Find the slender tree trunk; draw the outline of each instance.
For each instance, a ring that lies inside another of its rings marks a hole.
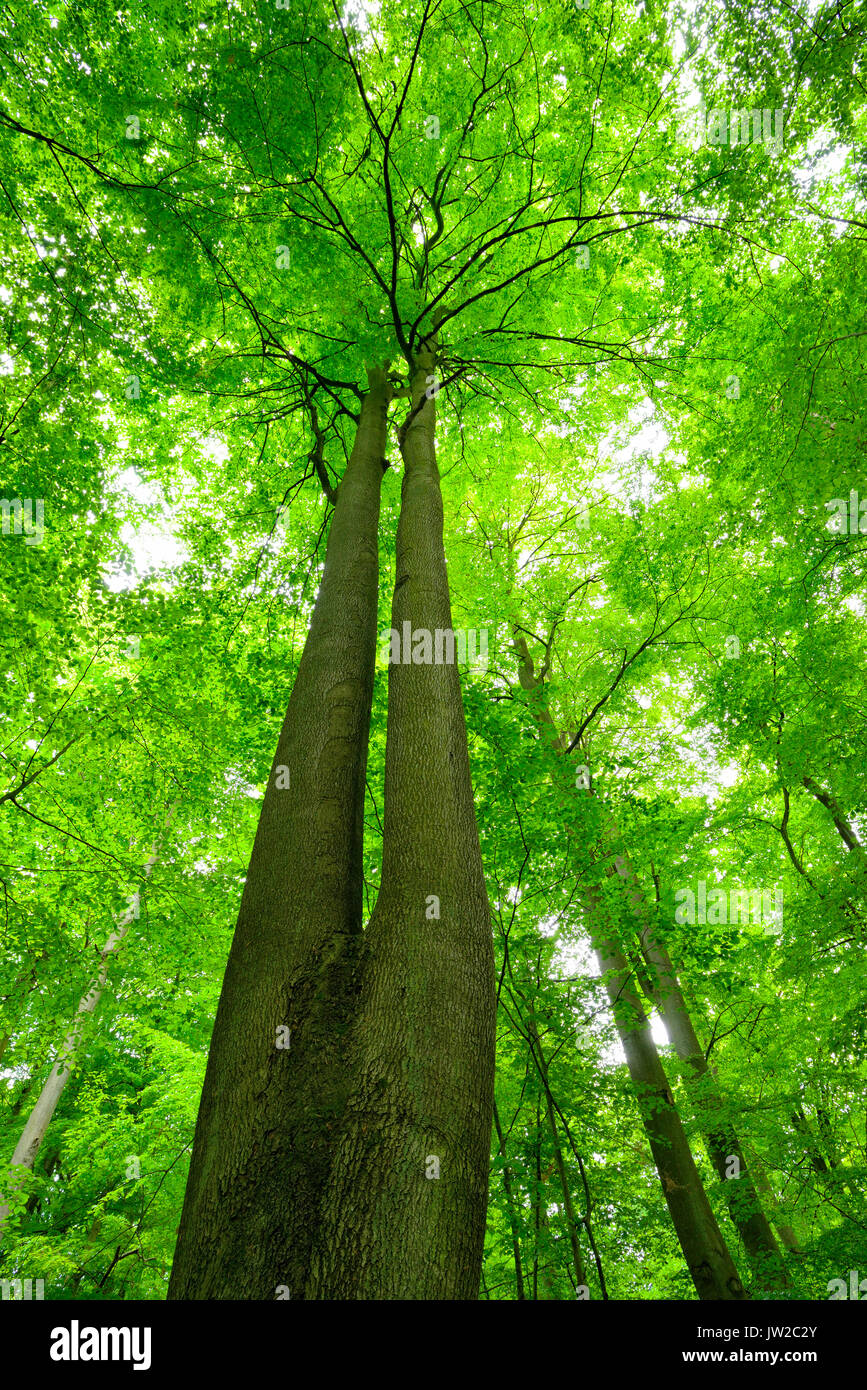
[[[674,1227],[700,1300],[741,1300],[747,1297],[701,1182],[667,1079],[638,996],[631,983],[631,968],[616,941],[608,933],[608,918],[598,890],[590,890],[590,912],[594,945],[649,1141]]]
[[[791,1226],[782,1219],[776,1197],[765,1170],[756,1152],[744,1145],[750,1156],[750,1168],[755,1176],[756,1186],[761,1193],[764,1200],[764,1206],[783,1244],[791,1253],[802,1254],[801,1247],[796,1234]]]
[[[564,1209],[573,1263],[576,1285],[587,1290],[589,1286],[583,1264],[572,1197],[556,1120],[550,1094],[546,1093],[546,1107],[549,1126],[551,1132],[559,1180],[563,1197]]]
[[[825,1111],[817,1108],[816,1120],[824,1145],[823,1151],[812,1125],[800,1105],[792,1115],[793,1126],[804,1141],[810,1164],[821,1180],[825,1192],[834,1191],[840,1200],[848,1203],[850,1199],[857,1205],[863,1204],[863,1194],[859,1183],[855,1181],[847,1168],[839,1164]],[[849,1219],[856,1219],[840,1206],[839,1211]]]
[[[832,1128],[827,1111],[817,1106],[816,1113],[816,1120],[823,1147],[831,1168],[839,1168],[839,1159]]]
[[[830,813],[836,829],[846,848],[858,858],[863,866],[867,866],[867,854],[857,835],[833,795],[824,791],[811,776],[805,775],[802,780],[804,786]]]
[[[50,1178],[54,1171],[59,1167],[61,1159],[61,1152],[59,1144],[55,1147],[51,1147],[49,1152],[43,1152],[41,1167],[45,1178]],[[50,1189],[45,1188],[40,1192],[35,1192],[28,1198],[25,1209],[28,1215],[32,1215],[44,1199]]]
[[[539,1264],[539,1254],[542,1204],[541,1149],[541,1105],[537,1095],[536,1106],[536,1118],[535,1139],[533,1147],[534,1163],[535,1191],[533,1197],[534,1239],[532,1277],[532,1301],[538,1301]]]
[[[550,1248],[550,1224],[548,1215],[546,1187],[555,1167],[554,1161],[543,1172],[542,1165],[542,1117],[541,1096],[537,1094],[536,1107],[536,1138],[534,1146],[536,1188],[533,1202],[534,1222],[533,1301],[557,1301],[558,1295],[551,1271]]]
[[[553,1145],[555,1162],[563,1198],[563,1205],[571,1251],[576,1284],[585,1288],[589,1288],[578,1237],[578,1229],[570,1187],[550,1088],[547,1064],[535,1022],[531,1019],[528,1025],[530,1039],[540,1080],[545,1094],[546,1112]]]
[[[386,369],[371,369],[352,452],[338,492],[327,545],[324,573],[268,781],[215,1020],[168,1296],[172,1299],[269,1299],[303,1297],[311,1247],[348,1086],[343,1053],[358,998],[357,964],[363,917],[363,806],[376,647],[379,519],[389,393]]]
[[[725,1104],[717,1083],[696,1035],[667,951],[658,941],[654,946],[646,936],[647,960],[656,972],[653,996],[671,1043],[680,1059],[687,1065],[692,1081],[691,1090],[709,1158],[723,1184],[729,1212],[753,1266],[759,1288],[770,1294],[792,1290],[775,1238],[750,1175],[749,1167],[734,1127],[724,1116]]]
[[[550,1083],[548,1065],[533,1014],[534,1004],[521,989],[514,975],[506,941],[504,945],[505,960],[510,982],[508,989],[510,996],[515,1002],[518,1016],[527,1020],[526,1025],[518,1028],[519,1035],[529,1048],[529,1056],[544,1090],[549,1121],[557,1156],[556,1160],[564,1197],[564,1207],[569,1225],[568,1233],[572,1250],[577,1284],[589,1290],[584,1270],[578,1235],[579,1221],[576,1215],[559,1140],[558,1115],[579,1171],[585,1198],[585,1215],[579,1222],[584,1227],[596,1267],[603,1299],[608,1299],[604,1270],[592,1226],[592,1198],[583,1162],[567,1121],[561,1109],[556,1104]],[[536,987],[538,991],[539,983],[537,974]]]
[[[99,1214],[93,1221],[88,1229],[85,1239],[85,1250],[96,1245],[105,1217]],[[82,1282],[87,1275],[86,1270],[82,1265],[72,1279],[71,1291],[72,1295],[76,1295]]]
[[[639,999],[631,983],[632,971],[614,935],[601,889],[590,887],[584,897],[592,941],[637,1096],[642,1118],[674,1227],[699,1298],[711,1300],[739,1300],[748,1298],[714,1215],[695,1163],[661,1062]],[[524,637],[516,628],[513,639],[519,663],[519,684],[531,694],[531,706],[541,737],[561,761],[566,740],[559,736],[547,703],[543,677],[537,675]]]
[[[391,662],[389,673],[382,878],[380,894],[365,935],[362,998],[353,1048],[353,1090],[336,1153],[306,1297],[350,1299],[477,1299],[485,1228],[493,1100],[495,1013],[493,945],[472,792],[460,682],[456,664]],[[433,345],[425,344],[413,368],[411,413],[400,438],[404,467],[391,629],[403,638],[404,629],[451,632],[452,624],[443,542],[443,511],[435,451],[435,403],[425,395],[435,364]]]
[[[516,1283],[517,1301],[525,1301],[519,1226],[512,1188],[512,1175],[506,1156],[505,1141],[495,1101],[493,1107],[493,1119],[500,1154],[503,1160],[503,1183],[512,1242]]]
[[[830,1166],[821,1152],[814,1135],[810,1123],[802,1109],[798,1109],[792,1113],[792,1124],[796,1131],[805,1142],[805,1149],[811,1165],[816,1173],[824,1177],[830,1173]]]
[[[688,1070],[687,1080],[700,1123],[708,1155],[723,1185],[729,1212],[753,1266],[758,1286],[765,1292],[774,1295],[792,1288],[777,1244],[750,1176],[748,1165],[733,1125],[725,1118],[725,1103],[696,1033],[669,952],[654,930],[648,906],[636,873],[626,854],[615,860],[617,874],[625,886],[630,911],[637,923],[643,955],[651,972],[648,983],[652,1000],[659,1012],[672,1046]]]
[[[22,1169],[32,1171],[50,1123],[72,1073],[73,1066],[81,1049],[85,1033],[85,1025],[98,1006],[107,979],[110,962],[122,944],[134,919],[135,908],[131,907],[116,920],[116,929],[109,937],[100,954],[100,966],[97,979],[79,1003],[75,1019],[66,1035],[57,1058],[24,1127],[11,1159],[9,1183],[12,1189],[19,1187],[24,1176]],[[0,1236],[3,1232],[10,1206],[0,1198]],[[149,877],[158,854],[156,848],[143,868],[145,880]],[[174,811],[173,806],[165,820],[168,826]]]
[[[34,1089],[35,1085],[34,1079],[30,1077],[23,1082],[20,1092],[12,1103],[9,1112],[11,1118],[17,1118],[20,1114],[24,1107],[28,1097]]]

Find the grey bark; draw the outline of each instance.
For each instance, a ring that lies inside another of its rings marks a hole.
[[[655,930],[646,899],[634,868],[625,853],[615,860],[616,871],[626,891],[628,910],[635,921],[644,958],[649,968],[649,989],[672,1046],[688,1070],[687,1079],[709,1157],[722,1183],[730,1215],[753,1267],[758,1288],[772,1296],[791,1291],[792,1286],[775,1239],[750,1175],[749,1167],[733,1125],[725,1116],[725,1103],[697,1035],[668,951]],[[616,826],[611,825],[612,838],[619,838]]]

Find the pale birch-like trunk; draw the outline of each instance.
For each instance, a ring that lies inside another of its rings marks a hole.
[[[127,911],[116,918],[115,927],[100,953],[100,965],[97,978],[79,1003],[75,1018],[65,1037],[57,1058],[24,1127],[10,1162],[10,1186],[13,1191],[20,1187],[26,1175],[19,1170],[32,1171],[49,1126],[71,1075],[73,1067],[82,1047],[86,1023],[98,1006],[107,980],[110,963],[124,940],[135,917],[135,905],[131,904]],[[1,1202],[0,1207],[0,1235],[3,1231],[9,1212],[9,1202]],[[156,847],[144,867],[144,879],[149,878],[158,853]],[[173,807],[166,820],[167,827],[173,814]]]

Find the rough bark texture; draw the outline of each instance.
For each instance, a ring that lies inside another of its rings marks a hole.
[[[474,1299],[478,1297],[486,1211],[493,1096],[495,1013],[493,946],[475,816],[458,670],[454,664],[392,664],[389,673],[382,887],[365,936],[362,1001],[353,1043],[353,1090],[336,1153],[306,1294],[310,1298],[371,1299]],[[443,512],[434,443],[435,405],[424,393],[435,366],[430,345],[419,354],[412,377],[412,412],[401,443],[404,466],[392,614],[392,629],[452,629],[443,540]]]
[[[362,830],[368,736],[376,647],[379,512],[389,393],[385,371],[371,369],[353,450],[339,489],[328,540],[324,573],[266,790],[215,1022],[169,1292],[171,1299],[268,1299],[303,1296],[310,1248],[348,1086],[344,1068],[344,1046],[358,997],[357,960],[362,924]]]

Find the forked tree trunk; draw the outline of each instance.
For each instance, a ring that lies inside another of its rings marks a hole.
[[[364,936],[363,992],[352,1054],[354,1092],[346,1111],[305,1296],[322,1299],[477,1299],[485,1228],[493,1097],[495,1010],[493,947],[473,799],[459,673],[454,663],[392,661],[389,672],[382,877],[379,898]],[[434,373],[434,350],[429,342],[419,353],[412,376],[412,411],[400,441],[404,465],[392,613],[393,631],[451,632],[452,624],[443,542],[443,512],[435,449],[435,403],[425,395]]]
[[[269,1300],[303,1297],[320,1202],[347,1093],[344,1046],[358,1000],[357,960],[363,919],[362,834],[369,723],[375,665],[378,582],[378,531],[389,394],[386,369],[371,369],[351,456],[339,488],[328,540],[323,577],[267,785],[214,1026],[168,1298]]]

